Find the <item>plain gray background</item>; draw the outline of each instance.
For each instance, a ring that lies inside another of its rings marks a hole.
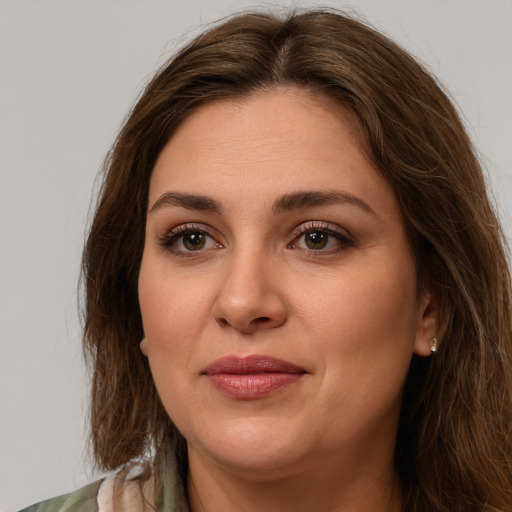
[[[311,6],[311,2],[280,1],[273,4],[230,0],[144,1],[0,0],[0,310],[1,340],[0,363],[0,509],[7,512],[41,499],[73,490],[95,477],[85,451],[87,400],[87,376],[82,363],[77,298],[80,253],[86,229],[88,211],[97,171],[125,115],[147,78],[179,43],[197,33],[199,26],[242,8],[294,5]],[[509,240],[512,236],[512,159],[511,155],[512,83],[512,0],[354,0],[350,2],[322,2],[326,5],[353,8],[416,55],[441,79],[460,108],[489,175]]]

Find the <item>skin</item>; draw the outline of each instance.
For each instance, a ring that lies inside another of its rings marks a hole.
[[[187,488],[192,510],[259,511],[400,511],[400,491],[393,471],[393,455],[404,380],[413,354],[428,356],[430,339],[436,335],[435,305],[429,293],[417,294],[415,262],[406,238],[395,194],[362,151],[355,137],[350,113],[328,100],[297,89],[282,88],[253,95],[241,101],[220,101],[203,106],[184,121],[160,154],[151,179],[145,245],[139,279],[139,296],[145,335],[140,347],[149,360],[153,377],[165,408],[188,442],[190,469]],[[299,381],[257,400],[238,400],[219,393],[202,371],[215,360],[228,355],[244,356],[262,354],[283,359],[305,370]],[[343,194],[342,199],[321,204],[302,204],[276,210],[275,205],[283,196],[305,191]],[[220,211],[205,210],[197,203],[185,205],[161,198],[170,192],[206,196],[216,202]],[[203,233],[205,244],[196,251],[190,241]],[[321,237],[326,246],[310,244]]]

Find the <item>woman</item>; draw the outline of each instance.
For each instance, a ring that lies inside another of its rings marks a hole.
[[[512,422],[510,278],[501,230],[486,195],[482,172],[455,109],[432,77],[394,43],[353,19],[337,12],[311,11],[281,19],[270,15],[250,14],[234,17],[199,36],[156,74],[131,113],[107,161],[103,187],[84,254],[85,341],[94,371],[91,417],[93,450],[99,467],[118,473],[79,492],[36,506],[35,510],[201,510],[499,511],[512,510]]]

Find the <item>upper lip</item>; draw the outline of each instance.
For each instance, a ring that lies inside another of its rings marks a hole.
[[[252,355],[246,357],[228,356],[217,359],[205,368],[202,373],[207,375],[224,374],[247,374],[271,372],[276,373],[305,373],[304,369],[287,361],[269,356],[261,355]]]

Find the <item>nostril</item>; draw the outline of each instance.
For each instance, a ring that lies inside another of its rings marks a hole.
[[[271,321],[271,318],[267,317],[260,317],[253,319],[250,323],[250,325],[261,324],[267,323]]]

